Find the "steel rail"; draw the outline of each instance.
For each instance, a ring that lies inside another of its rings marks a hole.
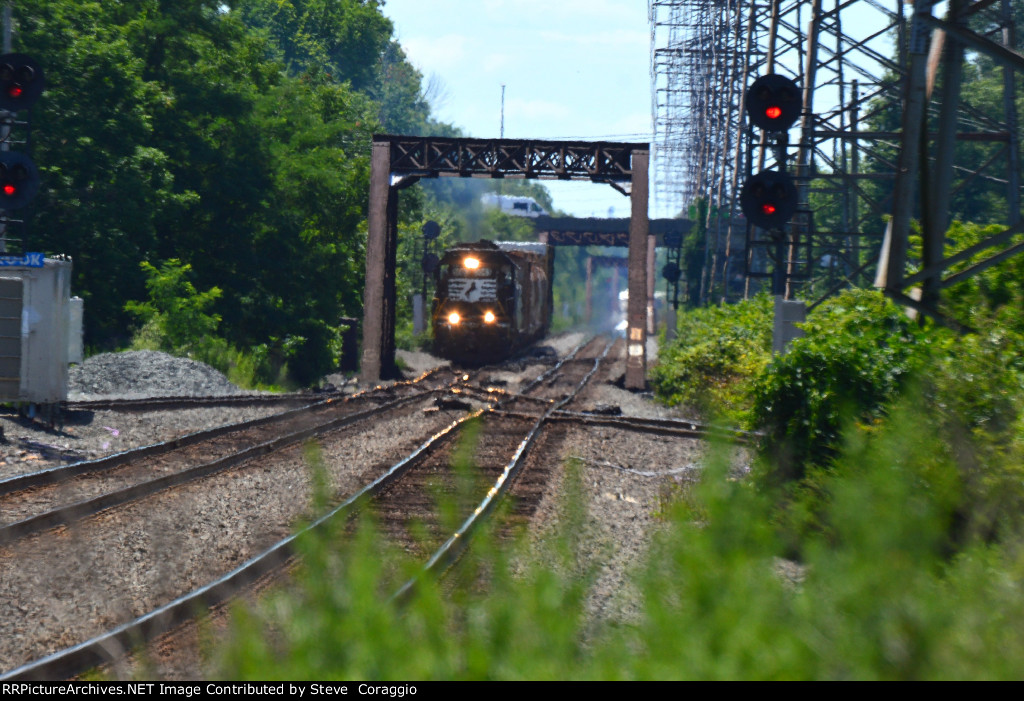
[[[520,395],[530,391],[561,369],[563,365],[571,360],[575,359],[576,355],[586,346],[595,340],[597,336],[592,336],[579,344],[564,358],[525,386],[520,389]]]
[[[249,460],[281,449],[311,437],[347,426],[439,393],[446,392],[446,387],[396,399],[384,405],[308,427],[244,449],[210,462],[140,483],[42,513],[17,522],[0,526],[0,543],[4,544],[21,537],[73,522],[96,514],[104,510],[140,499],[176,486],[212,475]]]
[[[111,650],[123,650],[149,641],[178,624],[191,618],[200,607],[211,608],[233,597],[241,588],[282,567],[294,554],[294,545],[297,539],[321,528],[338,517],[348,518],[355,513],[359,505],[380,493],[402,477],[431,449],[467,422],[493,410],[480,409],[457,420],[433,436],[379,477],[339,505],[294,534],[285,538],[218,579],[116,628],[79,644],[51,654],[0,674],[0,681],[15,681],[66,678],[111,661]],[[547,377],[557,368],[576,355],[592,338],[575,348],[568,356],[531,383],[531,388]],[[584,381],[588,380],[597,368],[597,362]],[[612,346],[610,342],[605,350],[605,355]],[[567,396],[559,406],[571,399]],[[522,443],[517,455],[523,452]]]
[[[183,396],[150,397],[129,399],[125,398],[87,400],[68,400],[63,407],[66,412],[110,410],[123,411],[150,411],[211,406],[240,406],[285,404],[304,401],[309,403],[335,396],[341,396],[341,393],[331,392],[318,393],[303,392],[297,393],[246,395],[212,395],[192,397]]]
[[[385,391],[391,387],[412,385],[424,381],[446,369],[442,366],[430,370],[411,380],[399,382],[386,386],[379,385],[351,394],[346,394],[339,390],[329,391],[308,391],[274,394],[242,394],[224,395],[151,397],[131,399],[121,399],[73,400],[65,403],[65,410],[72,411],[111,410],[128,411],[162,410],[203,406],[276,404],[280,403],[303,402],[313,404],[331,399],[349,398],[361,396],[377,391]]]
[[[111,650],[124,650],[148,641],[194,616],[199,607],[211,608],[230,599],[240,588],[281,567],[294,555],[294,545],[299,538],[322,528],[335,518],[351,516],[360,504],[379,493],[406,473],[432,447],[466,422],[481,415],[485,410],[479,410],[457,420],[433,436],[371,483],[336,507],[296,533],[283,539],[218,579],[121,626],[86,641],[0,674],[0,681],[64,679],[112,660]]]
[[[482,501],[460,527],[431,557],[417,576],[409,580],[398,589],[391,599],[397,601],[406,601],[421,579],[438,571],[443,571],[456,561],[468,545],[468,538],[491,512],[510,487],[512,482],[521,471],[525,460],[540,434],[543,426],[557,410],[575,398],[596,372],[617,339],[613,339],[608,342],[600,355],[594,359],[593,367],[567,396],[547,409],[538,419],[527,435],[519,445],[510,461]],[[497,413],[492,409],[487,413]]]
[[[602,425],[652,433],[667,432],[673,435],[684,435],[689,433],[698,438],[721,437],[740,443],[751,443],[763,437],[764,433],[747,431],[729,427],[710,425],[683,419],[653,418],[621,416],[609,416],[562,410],[558,410],[551,419],[555,421],[569,421],[591,425]]]
[[[90,473],[104,472],[136,460],[155,456],[225,435],[246,430],[268,424],[283,422],[307,412],[326,407],[334,403],[347,403],[384,399],[380,395],[392,392],[394,387],[409,388],[428,378],[430,372],[414,380],[385,387],[376,387],[339,399],[321,399],[314,403],[272,415],[202,430],[166,441],[124,451],[93,460],[78,462],[11,477],[0,481],[0,496],[36,487],[52,485],[72,477]],[[454,385],[454,380],[446,386]]]

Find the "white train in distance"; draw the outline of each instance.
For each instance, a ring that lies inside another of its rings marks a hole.
[[[491,193],[481,195],[481,202],[485,208],[496,208],[509,215],[535,218],[549,213],[538,204],[534,198],[523,196],[502,195]]]

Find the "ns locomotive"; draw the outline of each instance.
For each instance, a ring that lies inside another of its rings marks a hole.
[[[547,244],[481,241],[473,243],[461,243],[445,252],[435,272],[435,296],[432,303],[432,320],[435,354],[462,363],[483,363],[503,359],[546,335],[551,321],[552,299],[553,251]]]

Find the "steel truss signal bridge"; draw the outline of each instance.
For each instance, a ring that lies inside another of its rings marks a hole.
[[[743,219],[738,195],[749,174],[782,166],[796,180],[800,203],[785,235],[786,294],[819,300],[847,285],[880,285],[893,297],[954,325],[937,311],[939,290],[1024,249],[1020,239],[1020,139],[1015,106],[1024,60],[1017,43],[1015,17],[1024,17],[1023,0],[910,0],[648,0],[652,38],[653,198],[659,216],[685,214],[700,197],[706,202],[707,248],[700,298],[715,302],[751,292],[769,274],[775,252],[769,235]],[[743,109],[747,89],[757,77],[773,73],[792,78],[802,90],[801,117],[784,137],[778,140],[751,127]],[[945,238],[951,220],[970,215],[969,206],[982,198],[987,204],[987,220],[1004,222],[1008,231],[951,254]],[[920,221],[923,247],[910,255],[911,220]],[[745,270],[743,290],[725,285],[727,271]],[[961,91],[965,75],[987,79],[984,90]]]

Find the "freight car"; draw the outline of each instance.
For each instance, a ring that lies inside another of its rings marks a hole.
[[[432,306],[432,320],[435,354],[461,363],[478,364],[503,359],[546,335],[550,324],[552,308],[553,251],[547,244],[481,241],[473,243],[461,243],[445,252],[435,272],[436,291]]]

